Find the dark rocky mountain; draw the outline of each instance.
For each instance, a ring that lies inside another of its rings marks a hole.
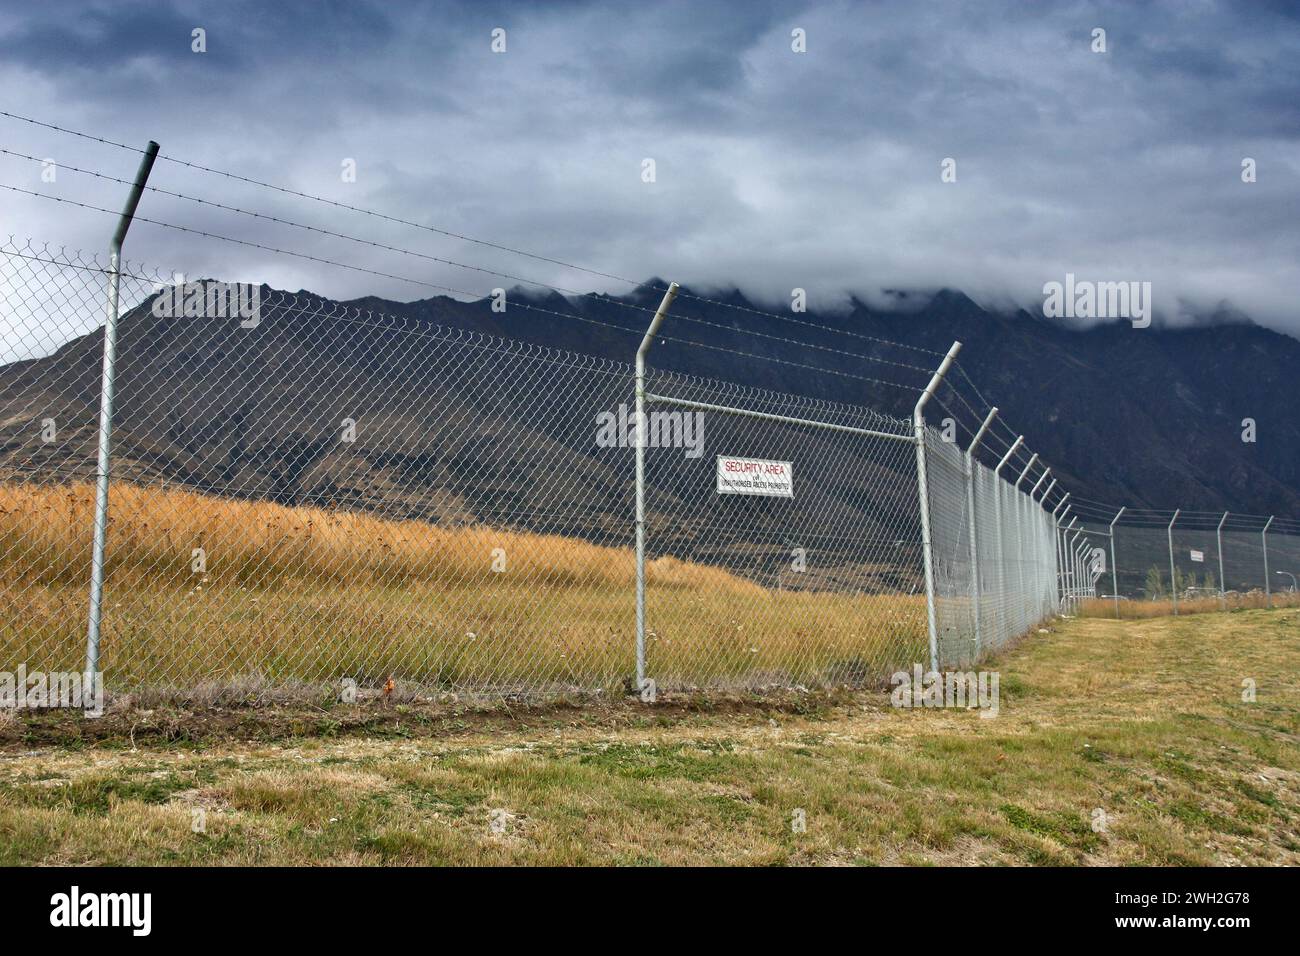
[[[654,367],[874,408],[905,419],[938,357],[879,342],[876,337],[942,353],[954,339],[962,340],[961,370],[1076,495],[1142,507],[1300,515],[1300,341],[1242,321],[1183,328],[1133,328],[1126,321],[1073,330],[1026,313],[990,313],[959,292],[945,291],[908,310],[882,311],[857,302],[847,314],[792,314],[803,326],[761,313],[738,292],[709,303],[684,291],[651,356]],[[196,485],[246,489],[249,494],[295,500],[304,482],[347,483],[330,463],[329,438],[301,422],[334,420],[341,395],[385,395],[388,408],[417,407],[433,389],[454,404],[455,377],[430,383],[414,373],[430,354],[393,344],[395,333],[339,323],[340,305],[300,293],[313,307],[290,322],[271,323],[260,334],[278,336],[273,348],[255,354],[233,326],[197,334],[194,320],[157,320],[142,307],[123,320],[118,449],[119,469]],[[64,345],[56,354],[0,368],[0,467],[9,472],[91,474],[100,351],[97,332]],[[516,290],[505,314],[492,312],[488,301],[464,303],[441,297],[405,304],[365,299],[347,304],[385,314],[413,329],[434,323],[630,363],[663,283],[654,280],[624,298],[540,296]],[[394,412],[387,424],[403,449],[374,458],[367,483],[399,483],[432,468],[438,432]],[[964,445],[983,405],[960,372],[951,378],[973,410],[948,389],[938,396],[962,424]],[[57,417],[66,440],[42,446],[32,421]],[[436,513],[452,516],[466,508],[465,493],[439,495]],[[583,495],[599,497],[600,467],[583,464]],[[527,409],[503,407],[494,412],[476,411],[465,420],[500,422]],[[1244,418],[1255,420],[1257,442],[1242,442]],[[943,408],[931,406],[930,421],[944,417]],[[904,384],[897,389],[858,376]],[[810,372],[809,364],[845,374]],[[533,438],[563,444],[563,435]]]
[[[881,311],[856,301],[848,314],[800,314],[801,327],[763,314],[739,292],[715,298],[725,306],[680,296],[652,354],[655,366],[825,399],[859,403],[906,418],[938,357],[819,330],[822,326],[942,352],[956,339],[964,344],[958,361],[969,380],[1077,496],[1149,508],[1221,510],[1260,514],[1300,515],[1300,340],[1242,321],[1177,328],[1134,328],[1125,320],[1082,329],[1068,328],[1022,311],[1005,315],[984,310],[962,293],[944,290],[909,311]],[[630,362],[649,316],[614,302],[655,308],[664,282],[655,280],[623,300],[524,298],[529,304],[599,319],[628,329],[621,332],[527,310],[492,315],[484,305],[462,306],[441,299],[415,303],[403,309],[442,322]],[[716,350],[728,349],[906,384],[905,390]],[[939,396],[959,420],[963,446],[977,422],[974,413],[946,389]],[[927,368],[924,373],[841,354],[847,351]],[[959,372],[951,378],[973,407],[984,410]],[[1242,420],[1254,419],[1256,442],[1244,442]],[[933,405],[926,416],[933,422],[945,414]]]

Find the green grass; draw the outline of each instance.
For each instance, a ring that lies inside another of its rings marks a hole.
[[[1074,620],[1061,623],[990,665],[1002,672],[1001,716],[987,720],[965,711],[894,711],[882,693],[860,693],[798,714],[756,704],[689,711],[629,703],[598,710],[555,711],[489,725],[466,714],[453,725],[419,722],[414,710],[393,713],[408,735],[355,733],[245,740],[196,733],[182,745],[112,739],[71,749],[14,742],[0,767],[0,864],[744,864],[946,864],[1295,865],[1300,856],[1300,611],[1282,610],[1143,621]],[[195,808],[206,811],[206,832],[191,832]],[[1255,702],[1241,699],[1246,678],[1256,682]],[[807,832],[795,832],[790,821],[802,810]]]

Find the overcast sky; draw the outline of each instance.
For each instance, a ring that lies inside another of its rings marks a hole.
[[[1300,334],[1300,21],[1294,3],[1018,3],[493,3],[408,5],[391,3],[44,3],[0,7],[0,109],[138,146],[156,138],[166,154],[637,280],[660,275],[699,287],[737,286],[770,305],[788,304],[792,287],[805,287],[814,307],[879,296],[881,288],[961,288],[985,304],[1041,306],[1043,284],[1072,272],[1082,279],[1151,281],[1156,311],[1171,319],[1229,304],[1263,324]],[[370,293],[406,300],[437,294],[422,281],[482,294],[507,281],[150,193],[140,215],[416,279],[412,283],[326,266],[137,223],[126,254],[158,268],[352,297]],[[623,284],[159,162],[153,185],[395,246],[581,290],[625,291]],[[0,190],[3,232],[93,251],[107,245],[113,217]],[[0,117],[3,148],[130,179],[137,155]],[[0,182],[118,209],[126,187],[60,169],[55,183],[42,182],[39,164],[0,154]],[[956,160],[956,183],[940,182],[943,159]],[[205,29],[207,53],[191,52],[193,29]],[[1242,160],[1255,159],[1258,182],[1242,182]],[[493,29],[505,29],[505,53],[492,52]],[[1106,30],[1106,53],[1092,52],[1096,27]],[[795,29],[805,31],[806,53],[791,50]],[[346,159],[356,161],[356,182],[341,181]],[[655,160],[655,182],[643,182],[643,160]]]

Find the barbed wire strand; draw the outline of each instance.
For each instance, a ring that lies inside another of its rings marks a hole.
[[[380,249],[543,288],[565,295],[581,298],[591,298],[601,303],[652,315],[657,310],[597,293],[571,289],[538,280],[386,244],[222,203],[146,184],[145,190],[191,202]],[[923,367],[871,355],[798,340],[750,329],[738,329],[675,310],[672,315],[674,321],[682,321],[735,334],[748,335],[806,349],[836,354],[851,358],[928,374],[930,370]],[[61,163],[61,169],[124,185],[131,186],[133,182],[112,175]],[[0,147],[0,153],[35,162],[44,162],[41,158]]]
[[[597,270],[442,228],[397,217],[234,173],[160,153],[157,158],[180,166],[219,176],[352,212],[410,227],[426,230],[452,239],[476,244],[580,272],[659,292],[667,291],[660,287],[651,286],[623,276]],[[777,313],[755,309],[687,292],[683,297],[727,308],[764,316],[830,333],[849,336],[935,356],[942,356],[944,352],[797,319]],[[2,116],[68,135],[75,136],[135,153],[144,153],[141,149],[103,137],[56,125],[0,109]]]
[[[135,221],[259,249],[264,251],[305,259],[322,264],[412,283],[481,301],[485,296],[457,288],[351,265],[324,258],[196,229],[147,217],[136,215]],[[913,384],[895,382],[749,352],[683,338],[675,335],[659,335],[659,339],[744,357],[904,390],[910,393],[916,392]],[[633,329],[590,318],[548,309],[516,300],[515,304],[532,311],[541,312],[618,330],[629,334],[644,335],[644,329]],[[91,204],[0,183],[0,188],[112,215],[118,215],[115,211]]]

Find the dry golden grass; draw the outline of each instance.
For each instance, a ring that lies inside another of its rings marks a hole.
[[[1261,591],[1244,594],[1237,593],[1227,594],[1222,605],[1218,597],[1202,597],[1178,600],[1178,615],[1213,613],[1223,610],[1232,611],[1264,609],[1270,606],[1269,601]],[[1120,619],[1147,619],[1173,615],[1173,603],[1171,599],[1152,601],[1119,601]],[[1115,618],[1115,603],[1113,599],[1096,598],[1080,602],[1078,613],[1082,617]],[[1271,606],[1277,608],[1300,606],[1300,593],[1286,591],[1272,594]]]
[[[630,550],[563,537],[477,527],[448,528],[363,514],[210,497],[183,491],[118,483],[112,493],[102,657],[109,687],[250,688],[336,682],[345,676],[374,687],[393,675],[400,684],[507,692],[552,688],[618,688],[634,669],[633,556]],[[649,616],[648,655],[661,686],[863,682],[883,678],[891,666],[924,659],[924,598],[770,590],[725,570],[664,557],[648,562]],[[51,486],[0,484],[0,661],[27,661],[48,670],[77,670],[83,651],[92,490],[89,485]],[[191,564],[193,548],[205,549],[206,570],[195,573]],[[498,554],[505,556],[505,572],[492,570]]]
[[[213,497],[180,490],[119,483],[112,486],[107,576],[136,583],[149,578],[172,580],[189,574],[193,547],[209,551],[208,574],[259,586],[289,578],[347,585],[434,582],[446,586],[480,583],[491,571],[494,548],[504,550],[510,571],[537,584],[573,587],[631,587],[635,571],[628,549],[601,546],[573,538],[472,527],[444,528],[423,522],[386,520],[368,514]],[[94,501],[94,486],[84,483],[69,485],[0,484],[0,577],[20,576],[27,584],[85,583],[88,571],[89,537]],[[647,564],[647,584],[659,587],[720,590],[748,597],[764,594],[762,587],[720,569],[664,557]]]

